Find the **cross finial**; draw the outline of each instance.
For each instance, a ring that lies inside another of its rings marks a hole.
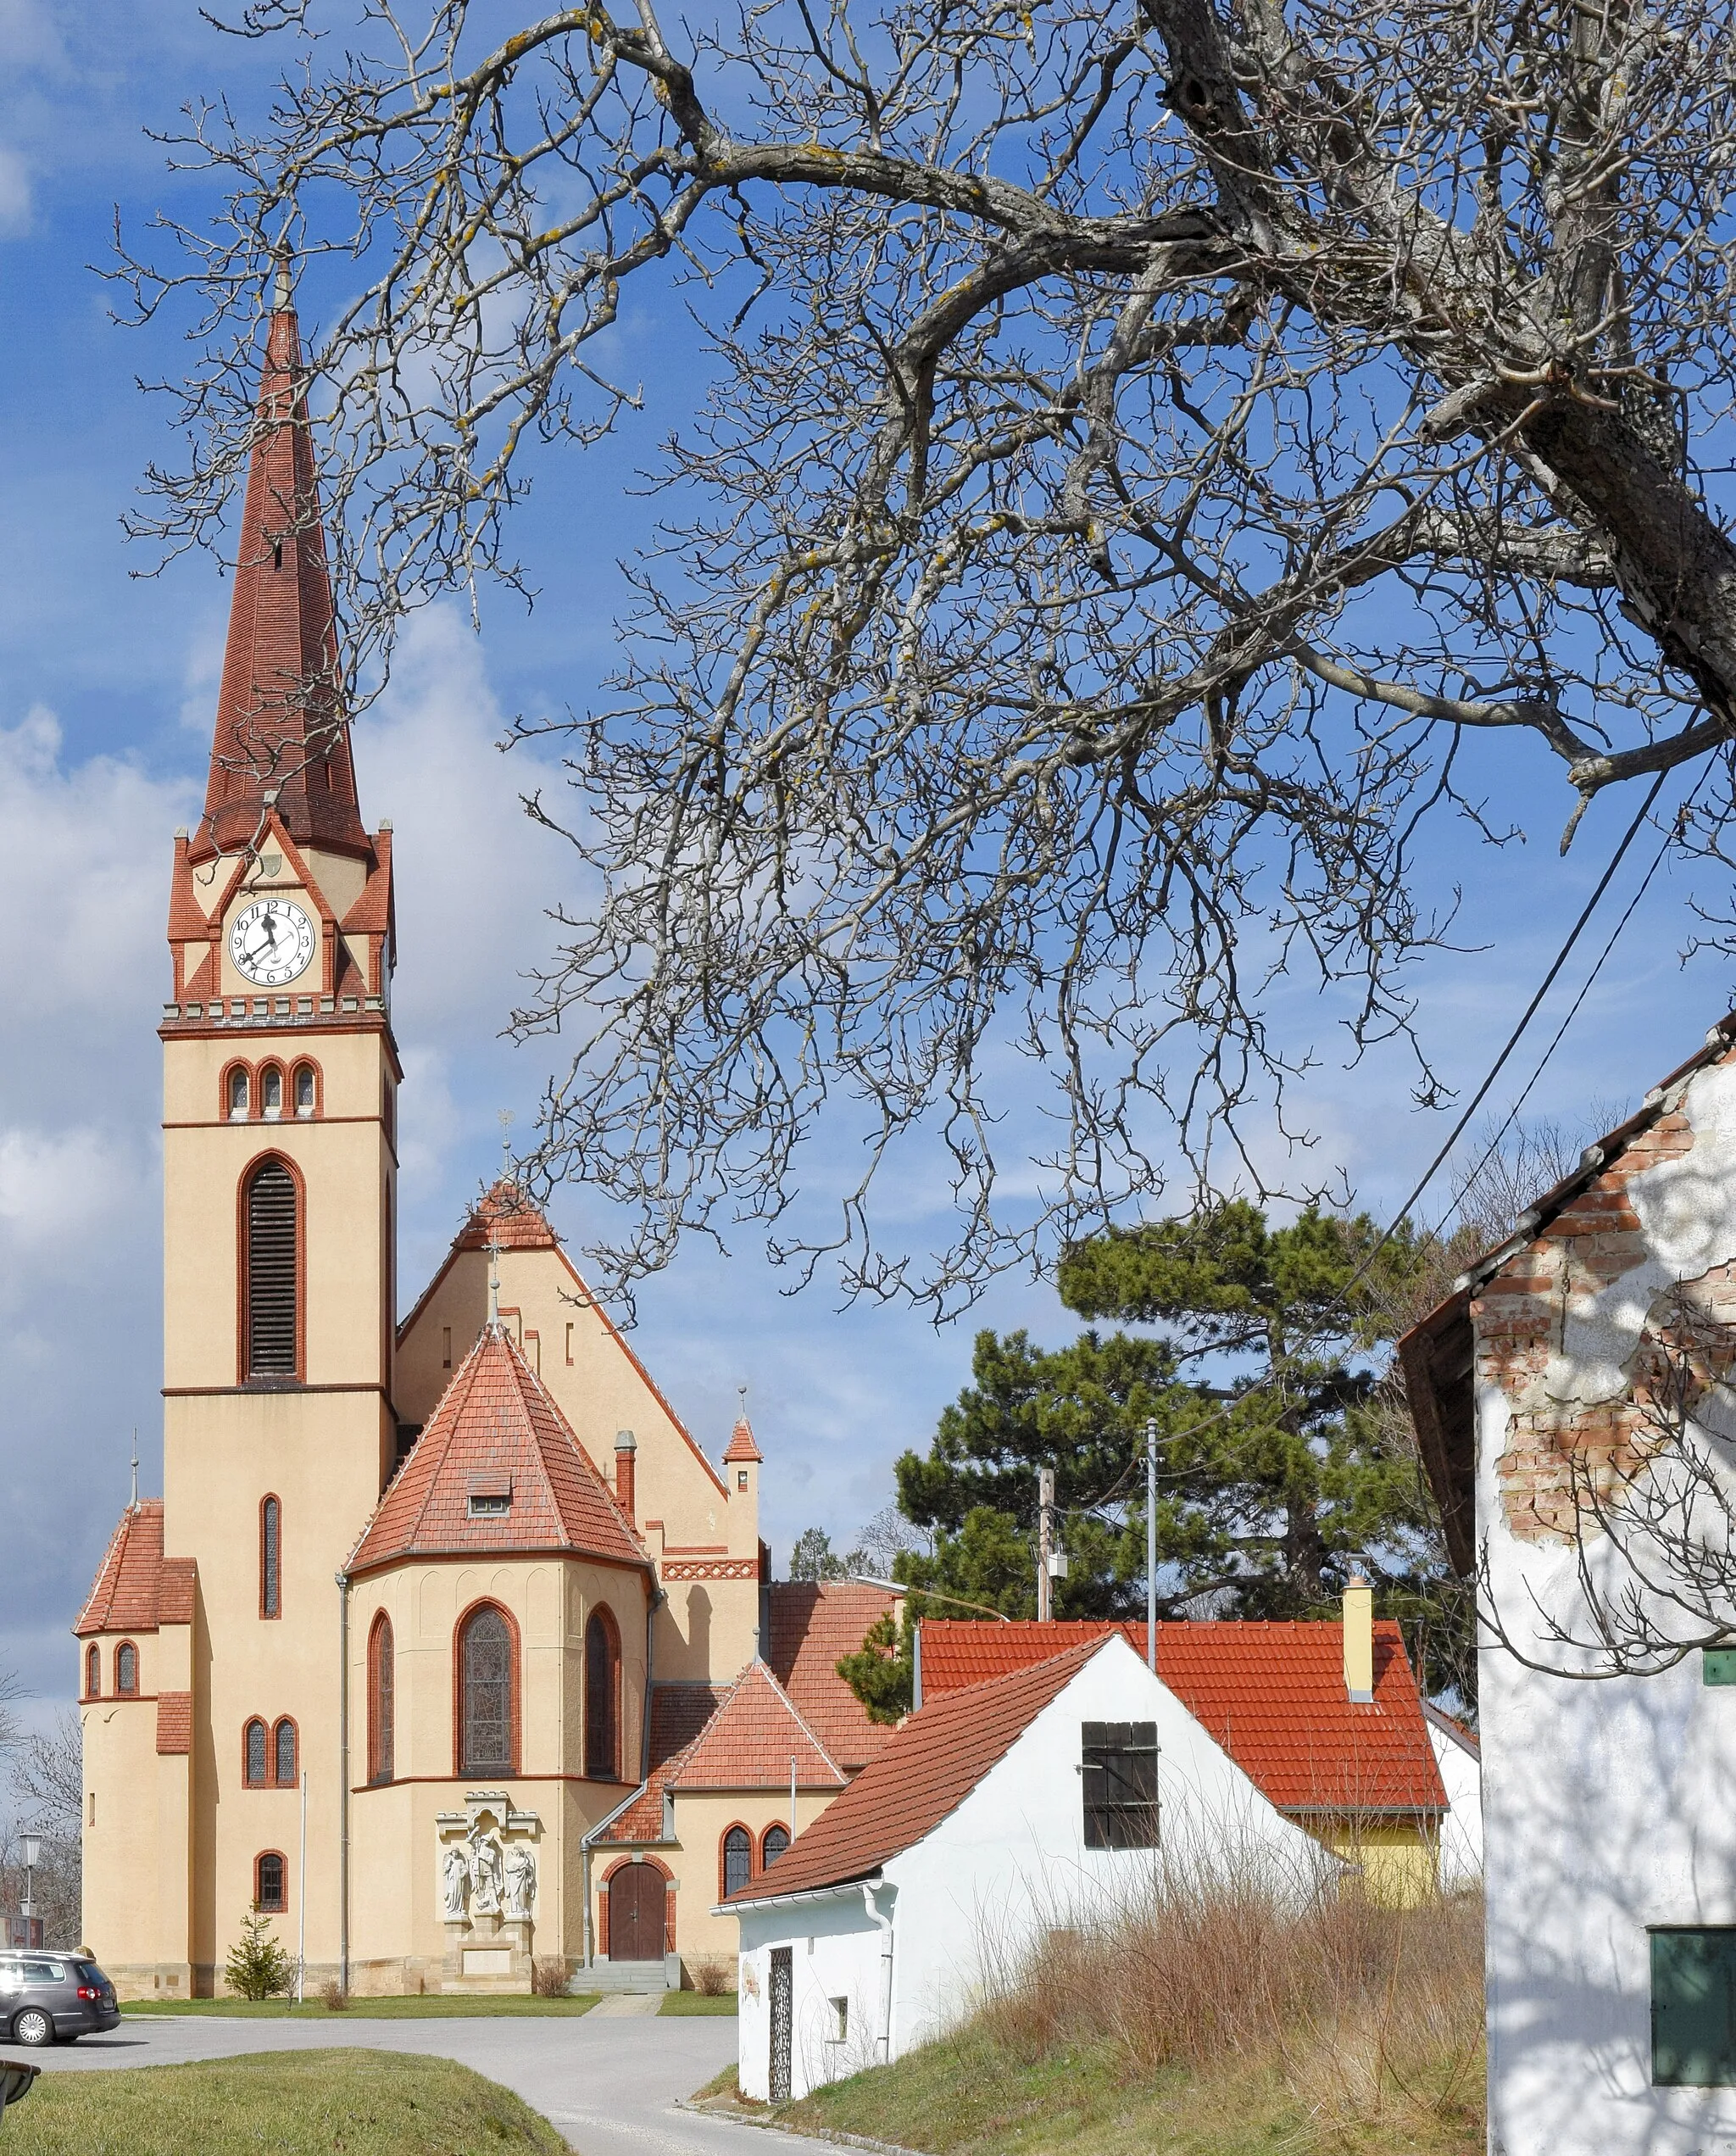
[[[747,1418],[747,1402],[748,1388],[747,1383],[743,1382],[737,1385],[739,1418],[744,1421]]]
[[[138,1474],[138,1457],[136,1432],[136,1426],[133,1426],[132,1434],[131,1467],[131,1508],[136,1512],[139,1503]]]

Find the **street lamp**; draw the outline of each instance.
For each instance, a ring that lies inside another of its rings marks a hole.
[[[20,1835],[21,1853],[25,1871],[25,1880],[22,1914],[27,1923],[34,1916],[33,1900],[33,1870],[40,1859],[42,1838],[36,1833],[25,1832]]]

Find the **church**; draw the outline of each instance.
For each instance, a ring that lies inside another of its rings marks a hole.
[[[364,825],[352,762],[294,309],[281,276],[270,320],[203,820],[175,836],[167,924],[173,982],[163,1011],[164,1229],[164,1496],[125,1509],[76,1624],[84,1756],[84,1937],[126,1997],[211,1996],[248,1913],[264,1910],[309,1985],[378,1993],[641,1987],[733,1971],[737,1920],[715,1905],[761,1875],[886,1740],[835,1671],[890,1601],[870,1585],[774,1583],[758,1520],[762,1453],[743,1415],[714,1459],[687,1429],[583,1283],[542,1212],[504,1178],[461,1223],[442,1266],[401,1323],[396,1267],[398,1052],[391,1014],[396,947],[391,825]]]

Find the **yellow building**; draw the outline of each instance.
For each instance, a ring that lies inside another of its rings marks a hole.
[[[757,1524],[761,1453],[743,1419],[715,1465],[694,1441],[581,1280],[541,1213],[505,1184],[487,1194],[403,1324],[396,1324],[397,1054],[390,1006],[396,947],[390,827],[363,824],[343,712],[294,315],[281,291],[269,334],[203,821],[175,839],[169,922],[174,989],[164,1007],[164,1494],[123,1515],[77,1625],[85,1747],[85,1935],[125,1996],[210,1993],[249,1908],[266,1908],[308,1977],[370,1991],[527,1988],[535,1961],[592,1964],[593,1981],[733,1953],[732,1921],[709,1914],[745,1831],[761,1868],[795,1825],[806,1824],[876,1747],[878,1734],[833,1670],[886,1604],[875,1590],[772,1585]]]

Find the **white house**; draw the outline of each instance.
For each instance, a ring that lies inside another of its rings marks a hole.
[[[1513,1236],[1462,1276],[1451,1296],[1400,1343],[1409,1396],[1455,1563],[1477,1577],[1485,1622],[1479,1669],[1488,1978],[1489,2148],[1500,2156],[1701,2156],[1736,2148],[1736,1017],[1522,1217]]]
[[[1443,1891],[1455,1892],[1474,1888],[1482,1883],[1483,1858],[1481,1786],[1481,1754],[1478,1739],[1458,1720],[1424,1700],[1421,1705],[1435,1761],[1448,1799],[1448,1810],[1440,1825],[1438,1844],[1438,1880]]]
[[[1101,1917],[1192,1852],[1261,1865],[1294,1891],[1310,1891],[1335,1860],[1303,1829],[1284,1818],[1119,1634],[1089,1637],[1051,1658],[927,1702],[765,1876],[728,1900],[740,1920],[739,2083],[747,2097],[778,2101],[928,2042],[971,2010],[987,1975],[1026,1953],[1045,1930]]]

